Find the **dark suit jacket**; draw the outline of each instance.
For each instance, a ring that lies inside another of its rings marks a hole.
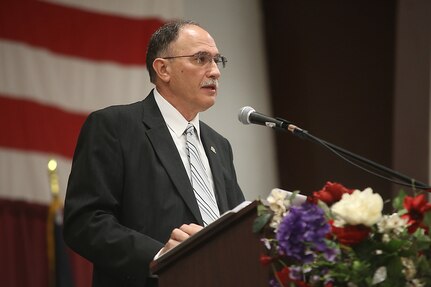
[[[82,127],[75,152],[66,195],[64,221],[64,236],[67,243],[71,248],[93,263],[93,286],[151,286],[147,281],[148,267],[155,255],[166,243],[173,229],[185,223],[203,224],[190,182],[179,154],[152,94],[142,101],[128,105],[109,107],[91,114]],[[245,200],[237,183],[231,147],[228,141],[201,121],[201,137],[213,174],[216,195],[221,214]]]

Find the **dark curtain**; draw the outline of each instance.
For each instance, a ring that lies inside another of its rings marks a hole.
[[[334,144],[391,168],[392,162],[392,143],[393,129],[395,28],[396,1],[382,1],[366,0],[356,1],[334,0],[321,1],[301,0],[262,0],[269,77],[273,114],[291,121],[314,135]],[[306,194],[319,189],[328,181],[340,182],[347,187],[361,189],[371,187],[385,197],[390,197],[391,185],[386,181],[369,174],[347,163],[319,145],[296,138],[292,135],[284,133],[277,133],[276,141],[278,158],[278,169],[282,187],[289,190],[300,190]]]
[[[48,206],[22,201],[16,201],[0,199],[0,274],[1,286],[12,287],[45,287],[49,286],[49,281],[47,241],[47,226]],[[63,257],[58,256],[57,261],[63,265],[71,267],[72,281],[68,280],[65,285],[61,285],[59,280],[56,287],[68,286],[83,287],[91,286],[91,265],[86,260],[67,249],[56,254],[63,254]],[[61,241],[56,243],[58,249],[64,248],[64,243]],[[61,231],[57,228],[57,235],[61,235]],[[66,278],[59,274],[58,278]]]

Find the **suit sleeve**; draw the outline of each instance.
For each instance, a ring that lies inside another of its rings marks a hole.
[[[163,247],[162,243],[121,224],[120,214],[122,193],[124,186],[124,165],[117,121],[112,113],[97,112],[90,115],[82,127],[75,152],[66,195],[64,218],[64,237],[67,244],[75,251],[92,262],[99,268],[124,281],[143,280],[149,273],[149,264],[157,252]]]
[[[233,159],[233,153],[232,148],[228,140],[226,140],[227,144],[227,148],[229,156],[229,161],[231,172],[233,179],[232,181],[233,185],[233,189],[232,187],[233,192],[227,194],[228,197],[229,207],[231,209],[235,207],[239,204],[243,202],[245,198],[241,189],[238,183],[235,169]]]

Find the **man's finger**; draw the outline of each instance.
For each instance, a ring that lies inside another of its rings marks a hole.
[[[203,227],[199,225],[195,224],[191,223],[193,224],[186,225],[188,224],[183,224],[180,228],[180,230],[189,235],[189,236],[193,235],[203,229]]]

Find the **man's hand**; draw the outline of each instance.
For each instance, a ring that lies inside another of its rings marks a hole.
[[[184,224],[179,228],[174,229],[172,232],[170,237],[168,241],[162,249],[160,253],[160,255],[164,254],[165,253],[181,243],[182,242],[201,230],[202,230],[203,227],[199,225],[195,224],[191,223],[193,224]]]

